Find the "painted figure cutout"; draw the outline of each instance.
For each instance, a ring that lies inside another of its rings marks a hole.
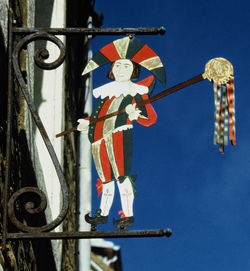
[[[127,37],[117,40],[105,46],[98,52],[94,56],[89,62],[84,70],[83,75],[107,63],[112,63],[108,77],[113,81],[93,90],[93,94],[95,98],[100,98],[95,107],[91,116],[87,118],[78,120],[79,124],[77,130],[87,134],[92,145],[92,153],[94,162],[99,178],[97,181],[97,189],[98,195],[101,195],[100,209],[96,210],[96,215],[92,217],[88,215],[85,216],[85,220],[92,225],[103,224],[107,222],[110,209],[112,205],[114,197],[116,182],[120,195],[122,210],[120,219],[114,221],[114,225],[122,225],[127,226],[132,225],[134,220],[133,205],[135,194],[135,183],[136,175],[130,173],[132,157],[132,135],[133,121],[147,127],[152,125],[157,121],[157,116],[151,104],[147,103],[141,107],[137,108],[136,104],[148,99],[154,86],[155,80],[153,75],[152,75],[137,83],[133,83],[132,80],[138,79],[140,71],[140,65],[151,71],[160,82],[165,84],[165,71],[158,55],[148,46],[134,37]],[[125,112],[102,121],[91,123],[93,121],[108,114],[118,111],[125,108]]]

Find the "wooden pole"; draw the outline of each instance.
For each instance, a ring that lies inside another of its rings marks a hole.
[[[154,96],[146,100],[141,102],[136,105],[137,108],[149,103],[151,103],[162,98],[171,94],[186,87],[194,84],[204,80],[206,78],[202,75],[204,74],[199,74],[199,75],[192,78],[176,85],[170,88],[165,90]],[[89,123],[92,124],[93,124],[97,122],[105,120],[109,118],[125,112],[125,108],[120,110],[104,116],[94,120]],[[67,134],[77,130],[77,125],[76,127],[72,127],[71,129],[64,131],[56,135],[56,137],[59,137]]]

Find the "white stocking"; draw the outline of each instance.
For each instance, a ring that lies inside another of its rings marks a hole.
[[[114,181],[110,181],[110,182],[103,184],[103,189],[101,201],[100,205],[101,213],[102,216],[106,216],[108,215],[113,202],[114,196]]]
[[[133,208],[134,194],[131,182],[128,176],[124,181],[125,182],[120,183],[120,181],[118,181],[118,186],[120,194],[122,209],[126,217],[134,216],[133,215]]]

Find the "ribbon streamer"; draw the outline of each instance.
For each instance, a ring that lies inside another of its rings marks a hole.
[[[219,144],[219,149],[221,153],[224,153],[224,145],[228,145],[228,133],[229,135],[229,139],[232,145],[236,145],[235,126],[235,113],[234,90],[234,79],[231,75],[229,82],[225,84],[222,84],[219,82],[214,81],[214,119],[215,117],[214,124],[214,144]]]
[[[234,86],[234,79],[232,76],[231,79],[229,83],[227,85],[227,95],[228,103],[229,121],[229,139],[231,140],[231,144],[234,145],[236,145],[236,141],[235,124],[235,103]]]

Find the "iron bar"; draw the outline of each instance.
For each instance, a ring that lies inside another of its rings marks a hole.
[[[172,232],[169,228],[165,230],[161,229],[155,230],[127,230],[105,231],[100,231],[78,232],[51,232],[29,233],[9,233],[7,237],[8,240],[23,239],[81,239],[104,238],[126,238],[153,237],[170,237],[172,233]]]
[[[13,86],[12,79],[12,48],[13,44],[12,39],[12,15],[9,10],[8,17],[8,102],[7,100],[8,105],[7,110],[7,118],[6,141],[6,149],[5,172],[5,179],[3,197],[3,228],[2,247],[4,248],[6,247],[7,225],[7,205],[9,185],[10,181],[11,165],[12,142],[12,129],[13,107],[13,91],[12,84]]]
[[[31,28],[13,27],[13,33],[18,34],[30,34],[40,32],[45,32],[49,34],[58,35],[76,34],[95,35],[124,35],[128,34],[147,35],[155,35],[159,34],[164,35],[166,31],[167,30],[163,27],[139,28]]]

